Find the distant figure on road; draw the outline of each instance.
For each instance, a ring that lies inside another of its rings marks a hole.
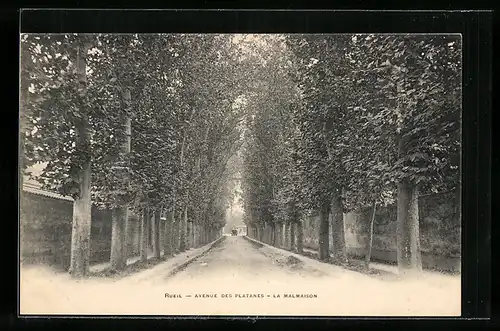
[[[237,236],[238,234],[237,229],[235,229],[233,228],[231,232],[232,236]]]

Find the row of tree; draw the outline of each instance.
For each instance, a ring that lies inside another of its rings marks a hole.
[[[243,109],[235,100],[242,91],[238,73],[244,62],[237,52],[231,36],[170,34],[166,35],[22,35],[21,45],[21,172],[32,164],[42,162],[46,164],[39,179],[46,189],[74,197],[70,274],[81,277],[88,273],[91,214],[92,205],[112,210],[111,267],[118,271],[126,266],[126,235],[127,221],[131,213],[141,215],[141,258],[146,259],[148,224],[153,228],[153,249],[155,257],[160,257],[160,217],[166,217],[163,253],[167,255],[212,241],[221,235],[226,209],[233,196],[227,186],[233,175],[228,163],[239,147]]]
[[[243,168],[243,193],[245,200],[245,216],[250,235],[274,245],[302,249],[303,232],[301,220],[311,214],[319,215],[320,259],[328,260],[332,251],[334,262],[346,262],[343,216],[348,211],[371,206],[375,215],[376,207],[397,202],[397,242],[398,264],[403,271],[421,270],[419,239],[418,195],[424,193],[454,190],[459,194],[461,88],[461,41],[459,36],[400,35],[357,35],[315,36],[291,35],[273,39],[280,52],[273,52],[262,66],[262,93],[250,104],[255,112],[248,124],[246,135],[251,143],[245,146]],[[330,226],[332,237],[329,241]]]

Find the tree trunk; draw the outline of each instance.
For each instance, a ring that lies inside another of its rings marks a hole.
[[[374,223],[376,211],[376,201],[373,202],[372,211],[372,216],[370,221],[368,242],[367,253],[365,259],[366,266],[368,269],[371,258],[373,243],[373,239]]]
[[[181,216],[179,219],[179,251],[182,252],[186,250],[187,244],[186,239],[187,241],[187,211],[189,198],[185,198],[185,204],[184,217]],[[187,147],[186,144],[187,136],[187,132],[188,128],[186,128],[183,133],[183,138],[181,146],[180,157],[180,167],[181,171],[185,172],[185,155]],[[193,108],[190,116],[189,123],[188,121],[190,127],[195,112]],[[174,191],[175,193],[175,188]]]
[[[320,260],[324,261],[328,261],[330,257],[329,246],[329,212],[330,208],[329,203],[323,203],[320,209],[320,216],[319,239],[319,256]]]
[[[179,221],[178,223],[175,207],[174,207],[172,215],[172,253],[176,255],[179,249],[180,238],[180,234]]]
[[[180,215],[179,222],[180,237],[179,250],[180,252],[184,252],[186,250],[187,244],[187,204],[184,208],[184,210],[183,215]]]
[[[169,216],[166,216],[166,218],[163,225],[163,232],[162,243],[163,255],[164,257],[168,256],[169,252],[169,247],[168,249],[169,241],[169,237],[168,239],[169,233],[168,224],[170,220],[169,221]]]
[[[203,246],[203,239],[202,237],[203,233],[202,226],[201,224],[197,224],[196,229],[196,234],[197,248]]]
[[[164,231],[164,256],[166,257],[171,255],[173,250],[173,244],[172,246],[173,239],[173,235],[172,230],[173,232],[173,225],[172,227],[173,222],[172,217],[172,212],[170,212],[168,217],[165,222]]]
[[[295,242],[296,238],[295,237],[296,233],[295,232],[295,228],[296,222],[291,222],[290,227],[290,250],[293,251],[295,250]]]
[[[118,206],[114,211],[112,230],[111,255],[111,267],[115,270],[123,270],[126,265],[125,251],[124,247],[126,244],[126,224],[128,216],[128,210],[127,203],[122,196],[117,196],[116,198]],[[131,94],[129,89],[125,88],[122,92],[122,100],[124,104],[126,115],[122,124],[123,135],[119,153],[123,160],[119,159],[116,165],[115,172],[119,173],[119,178],[122,180],[121,185],[121,189],[126,190],[129,184],[128,177],[128,163],[127,159],[130,153],[131,147],[131,120],[129,115],[131,100]]]
[[[331,205],[332,237],[332,245],[333,257],[334,261],[342,263],[346,261],[346,255],[345,238],[344,229],[343,212],[343,208],[340,194],[336,194],[332,201]]]
[[[189,223],[191,223],[191,230],[190,228],[191,233],[190,237],[191,239],[190,248],[196,248],[196,237],[195,239],[196,233],[196,226],[194,220],[193,220]]]
[[[170,237],[171,245],[170,243],[171,250],[171,254],[175,254],[177,252],[178,244],[176,234],[177,229],[176,220],[176,197],[175,186],[174,184],[173,193],[173,201],[171,214],[170,216],[171,220],[170,229],[171,233],[169,237]]]
[[[276,245],[276,227],[275,223],[272,223],[270,229],[271,245],[275,247]]]
[[[286,222],[282,222],[280,225],[281,243],[281,247],[286,249]]]
[[[169,242],[168,246],[169,250],[168,249],[169,255],[172,255],[175,251],[175,218],[174,211],[172,210],[169,216],[168,228],[169,232],[168,236]]]
[[[152,221],[152,237],[153,257],[158,259],[161,257],[160,238],[160,231],[161,213],[160,209],[156,209],[154,213],[154,217]]]
[[[204,246],[204,226],[205,225],[201,224],[199,226],[199,243],[200,247],[203,246]]]
[[[397,218],[397,246],[398,266],[401,274],[413,272],[418,272],[422,270],[419,233],[418,197],[418,190],[416,186],[402,180],[398,185]]]
[[[172,224],[172,252],[173,254],[177,254],[179,252],[180,240],[180,225],[179,220],[176,219],[174,214],[173,220],[174,220]]]
[[[26,133],[28,130],[30,120],[29,107],[29,89],[30,81],[28,77],[29,72],[24,71],[21,75],[20,103],[20,127],[19,138],[20,142],[19,159],[19,171],[20,189],[22,193],[24,180],[25,168],[24,159],[25,161],[25,149]],[[29,54],[26,56],[30,56]]]
[[[268,224],[267,227],[267,243],[268,245],[272,245],[272,226]]]
[[[198,243],[197,242],[197,224],[195,219],[193,219],[192,224],[191,230],[192,232],[192,248],[197,248]]]
[[[125,269],[126,265],[126,261],[124,252],[126,233],[126,228],[125,224],[127,217],[127,209],[121,208],[117,208],[112,211],[112,229],[111,246],[111,250],[110,259],[111,269],[117,271]]]
[[[202,228],[201,224],[197,224],[197,246],[199,247],[203,246],[202,241]]]
[[[125,265],[128,259],[131,255],[133,250],[132,246],[133,244],[133,239],[131,233],[130,234],[131,228],[131,222],[130,218],[131,214],[128,208],[126,210],[126,215],[124,229],[124,238],[123,254],[125,262]]]
[[[199,223],[200,220],[198,220],[198,223],[196,225],[196,247],[198,248],[202,246],[200,234],[201,234],[201,227]]]
[[[140,257],[141,261],[146,261],[148,258],[148,236],[149,232],[148,225],[150,216],[149,209],[148,207],[145,207],[143,211],[143,216],[141,220],[141,238],[140,253]]]
[[[205,223],[204,228],[204,233],[203,237],[204,239],[203,241],[204,245],[208,244],[208,227]]]
[[[290,236],[289,227],[289,221],[286,221],[284,224],[284,248],[288,250],[289,248],[289,234]]]
[[[298,221],[300,222],[297,222],[297,250],[299,253],[303,253],[303,237],[304,239],[303,226],[302,221]]]
[[[186,223],[186,250],[187,250],[191,249],[192,245],[191,241],[192,233],[191,222],[188,220]]]
[[[188,249],[188,250],[194,247],[194,233],[193,222],[188,220],[186,223],[187,223],[187,238],[186,249]]]
[[[277,246],[278,248],[282,248],[283,244],[283,222],[279,222],[277,225]]]
[[[75,124],[75,130],[76,138],[75,147],[77,154],[88,155],[83,162],[78,173],[78,194],[75,198],[73,205],[72,232],[71,243],[71,254],[69,271],[72,276],[77,277],[83,277],[88,274],[90,251],[91,215],[92,204],[91,197],[91,176],[90,139],[88,119],[86,112],[86,108],[81,105],[82,116]],[[77,46],[77,57],[76,61],[78,73],[79,93],[83,95],[85,93],[87,80],[86,75],[86,58],[88,46],[84,45],[83,47]]]
[[[90,189],[91,173],[91,167],[90,160],[83,165],[82,171],[79,175],[80,182],[79,187],[80,192],[73,204],[72,234],[71,243],[71,254],[70,267],[69,271],[72,276],[77,277],[83,277],[88,274],[90,251],[91,214],[91,193]]]
[[[154,213],[151,209],[148,221],[148,243],[147,248],[148,246],[148,253],[151,249],[152,252],[153,236],[153,231],[152,218],[154,217]]]
[[[198,248],[198,224],[195,222],[193,222],[193,248]]]

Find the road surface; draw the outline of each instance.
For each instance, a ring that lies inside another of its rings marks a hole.
[[[242,237],[230,237],[225,238],[207,253],[173,276],[167,278],[165,267],[161,265],[120,280],[104,279],[93,279],[77,282],[64,275],[54,275],[45,270],[34,269],[23,271],[21,279],[21,307],[27,312],[49,313],[126,314],[182,315],[281,315],[378,316],[382,315],[411,316],[460,315],[460,277],[426,273],[422,278],[411,280],[383,279],[365,275],[305,258],[297,260],[290,253],[266,246],[257,245]]]

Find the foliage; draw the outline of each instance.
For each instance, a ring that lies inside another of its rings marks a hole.
[[[24,37],[23,50],[36,66],[27,61],[23,72],[23,79],[33,85],[32,91],[39,99],[31,98],[24,109],[34,109],[26,115],[33,124],[27,140],[26,154],[30,163],[47,162],[40,178],[46,189],[72,195],[78,194],[77,175],[84,156],[92,159],[92,190],[93,202],[103,208],[112,208],[124,202],[131,208],[138,210],[146,206],[167,209],[181,208],[187,203],[208,213],[205,221],[221,225],[229,194],[224,190],[230,177],[227,166],[229,158],[238,151],[243,108],[234,106],[234,100],[242,91],[235,87],[239,78],[236,72],[238,63],[230,37],[214,35],[100,35],[49,35]],[[75,119],[88,116],[91,139],[91,155],[83,155],[75,149]],[[75,61],[77,46],[87,49],[87,83],[83,94],[79,95]],[[131,153],[127,156],[123,154],[124,124],[128,117],[132,120]],[[128,89],[132,102],[128,105],[123,96]],[[123,182],[123,176],[128,176],[129,182]]]
[[[73,195],[78,193],[78,172],[84,159],[91,157],[93,202],[104,208],[114,208],[119,197],[132,209],[140,210],[146,206],[173,211],[188,207],[190,219],[198,223],[220,227],[224,221],[225,210],[234,199],[233,177],[241,174],[245,221],[249,225],[294,220],[317,209],[321,204],[341,193],[345,211],[370,205],[391,203],[395,196],[396,182],[406,181],[419,186],[422,193],[451,190],[459,183],[461,40],[457,36],[407,35],[338,35],[329,37],[310,35],[196,35],[190,34],[146,35],[23,35],[21,79],[22,94],[21,129],[26,134],[23,166],[46,161],[41,179],[47,189]],[[91,156],[75,149],[75,123],[82,118],[89,118]],[[77,78],[76,57],[80,50],[87,54],[87,80],[83,90]],[[127,157],[123,154],[124,124],[128,117],[132,121],[131,152]],[[131,104],[123,97],[130,90]]]

